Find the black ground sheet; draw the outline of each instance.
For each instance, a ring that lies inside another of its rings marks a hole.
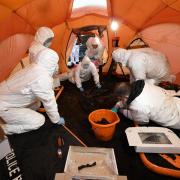
[[[93,81],[83,84],[86,91],[81,94],[75,86],[67,81],[62,83],[64,86],[64,90],[58,101],[58,106],[60,114],[65,118],[67,127],[73,132],[89,147],[101,147],[114,148],[119,174],[127,176],[129,180],[150,180],[154,179],[163,180],[172,180],[172,177],[162,176],[152,172],[144,166],[139,157],[132,147],[129,147],[125,133],[126,128],[133,126],[133,123],[120,114],[119,113],[120,123],[117,125],[115,134],[112,140],[105,142],[100,141],[96,139],[88,121],[88,115],[93,110],[101,108],[110,108],[114,105],[116,101],[111,93],[116,82],[121,81],[111,77],[108,79],[104,78],[102,81],[102,89],[98,90],[94,87]],[[40,129],[22,134],[9,136],[10,143],[13,148],[15,153],[8,156],[0,161],[0,180],[17,179],[21,179],[20,176],[25,180],[49,180],[53,179],[56,172],[63,172],[64,166],[69,145],[82,145],[61,126],[52,124],[46,116],[47,122]],[[59,159],[57,155],[57,140],[58,136],[63,136],[66,145],[63,148],[63,158]],[[172,167],[157,155],[149,154],[151,160],[154,162],[158,161],[163,167]],[[16,173],[11,172],[14,167]],[[176,133],[180,133],[177,130]]]
[[[63,126],[59,125],[53,125],[47,118],[46,124],[41,127],[40,129],[26,133],[18,135],[9,136],[9,140],[14,151],[6,156],[5,158],[0,161],[0,180],[21,180],[19,179],[26,180],[54,180],[55,172],[63,172],[69,145],[82,146],[82,144],[66,130]],[[62,148],[62,158],[59,158],[57,153],[58,147],[57,139],[60,135],[64,141],[64,145]]]

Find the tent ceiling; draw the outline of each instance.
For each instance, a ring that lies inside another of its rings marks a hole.
[[[31,25],[35,28],[39,27],[44,25],[52,27],[65,21],[67,12],[68,10],[68,1],[64,0],[38,0],[34,0],[20,8],[16,11],[17,14],[24,19]]]
[[[133,30],[138,31],[148,25],[149,26],[160,23],[175,22],[180,23],[180,10],[178,10],[180,5],[180,1],[178,0],[173,0],[167,1],[169,0],[164,1],[160,0],[151,0],[147,1],[141,0],[111,0],[111,7],[114,18],[115,17],[122,19],[125,24],[126,24],[133,29]],[[169,13],[174,16],[170,16]]]
[[[33,0],[1,0],[0,3],[1,4],[13,10],[15,10],[19,8],[27,3],[31,2]]]
[[[29,32],[26,30],[28,29],[30,33],[34,32],[38,27],[42,26],[46,26],[53,27],[66,21],[66,19],[70,18],[72,8],[73,4],[73,0],[0,0],[0,34],[8,29],[4,26],[4,22],[8,22],[10,23],[14,21],[14,18],[17,19],[17,15],[26,25],[25,32]],[[150,26],[155,24],[171,22],[176,23],[180,23],[180,0],[150,0],[145,2],[144,0],[107,0],[108,9],[112,12],[108,12],[109,16],[115,17],[120,20],[135,32],[139,31],[145,27]],[[9,36],[14,33],[21,32],[22,27],[11,27],[14,31],[9,32]],[[1,40],[8,37],[8,34],[6,31],[7,37],[1,37]],[[97,11],[99,7],[95,7]],[[77,14],[79,13],[77,10]]]
[[[161,0],[170,7],[174,9],[175,10],[180,11],[180,1],[178,0]]]

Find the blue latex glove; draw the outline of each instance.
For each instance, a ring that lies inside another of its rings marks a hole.
[[[116,113],[118,112],[118,109],[114,107],[110,110]]]
[[[84,92],[84,88],[82,87],[81,87],[78,89],[82,92]]]
[[[65,125],[65,121],[63,117],[60,117],[60,119],[57,124],[61,125]]]
[[[99,89],[102,87],[100,83],[99,83],[95,86]]]

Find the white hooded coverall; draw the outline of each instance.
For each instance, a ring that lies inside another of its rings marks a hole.
[[[103,57],[104,49],[105,49],[101,42],[100,43],[100,39],[97,37],[90,37],[87,41],[86,43],[87,49],[85,53],[87,57],[88,56],[96,66],[97,68],[99,65],[103,65]],[[97,45],[97,48],[93,48],[92,44],[93,45]]]
[[[18,72],[8,79],[4,81],[0,84],[0,117],[7,123],[1,126],[6,134],[21,133],[36,129],[37,129],[44,124],[45,118],[44,116],[34,110],[38,109],[40,105],[40,101],[42,102],[50,119],[53,123],[57,123],[60,119],[60,115],[59,115],[53,89],[53,81],[52,76],[55,70],[58,63],[59,58],[56,52],[50,49],[41,52],[37,56],[35,62]]]
[[[36,32],[34,41],[32,43],[29,49],[29,53],[30,61],[33,62],[35,57],[37,54],[38,53],[42,50],[44,49],[48,49],[49,48],[45,46],[44,43],[45,43],[47,39],[52,38],[54,37],[54,33],[53,32],[50,28],[46,27],[40,27]]]
[[[74,77],[71,82],[75,81],[76,85],[78,88],[82,87],[82,82],[84,82],[90,80],[91,76],[93,76],[94,80],[94,81],[96,85],[99,84],[99,75],[95,65],[93,64],[87,56],[85,56],[80,64],[75,68],[74,73]],[[83,67],[86,63],[88,66],[88,68],[87,69]]]
[[[125,66],[129,68],[130,72],[130,81],[133,82],[141,79],[148,81],[153,84],[158,84],[162,81],[167,81],[171,82],[175,80],[175,76],[171,75],[169,62],[168,61],[164,54],[161,53],[150,48],[145,48],[133,50],[128,50],[120,48],[119,48],[114,51],[113,50],[112,56],[115,61],[118,62],[122,63],[122,66]]]
[[[52,38],[54,38],[54,34],[52,30],[50,28],[46,27],[40,27],[36,32],[34,41],[32,43],[29,49],[29,55],[30,61],[31,63],[35,61],[36,57],[36,56],[40,51],[44,50],[48,50],[49,48],[48,46],[46,47],[45,43],[47,39]],[[54,78],[53,86],[54,88],[60,86],[60,82],[58,78]],[[57,66],[56,72],[58,72],[59,68],[59,66]]]
[[[174,96],[176,96],[176,95],[180,96],[180,91],[177,92],[169,90],[166,90],[157,86],[150,84],[145,82],[145,85],[140,95],[135,98],[130,104],[127,112],[126,108],[125,110],[121,109],[121,112],[128,118],[133,120],[140,124],[145,124],[149,123],[149,119],[156,123],[162,126],[176,129],[180,129],[180,98]]]
[[[70,57],[71,63],[75,64],[79,63],[79,51],[80,47],[78,43],[77,45],[77,40],[76,40],[72,49]]]
[[[97,85],[100,84],[99,80],[99,76],[98,71],[96,67],[87,56],[84,56],[83,60],[77,66],[72,69],[71,70],[70,72],[61,74],[59,77],[59,79],[63,81],[63,80],[67,80],[67,79],[74,84],[76,84],[77,88],[81,88],[82,86],[82,82],[84,82],[90,80],[91,76],[93,76],[95,84]],[[84,68],[84,65],[87,65],[87,68]]]

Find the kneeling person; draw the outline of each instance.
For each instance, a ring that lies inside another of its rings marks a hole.
[[[60,80],[60,81],[67,80],[67,79],[74,84],[76,84],[77,87],[81,92],[85,90],[84,89],[82,86],[82,82],[84,82],[90,80],[91,76],[93,76],[94,80],[95,83],[97,88],[101,88],[101,86],[99,80],[99,76],[98,71],[96,67],[87,56],[84,56],[83,60],[77,66],[72,69],[71,70],[70,72],[61,74],[58,76]]]
[[[6,134],[22,133],[37,129],[43,125],[45,121],[45,117],[41,114],[35,111],[39,108],[41,101],[44,106],[48,116],[53,123],[64,124],[64,120],[59,114],[54,94],[53,87],[53,81],[52,77],[58,65],[59,58],[56,52],[50,49],[42,51],[38,54],[34,62],[25,68],[19,71],[11,77],[0,84],[0,117],[4,120],[6,124],[0,125]]]
[[[180,91],[177,92],[173,91],[166,90],[157,86],[148,83],[143,80],[138,80],[131,84],[129,83],[121,83],[116,86],[115,91],[115,95],[117,95],[119,102],[111,109],[116,112],[118,108],[119,110],[128,118],[133,120],[139,124],[147,124],[151,120],[158,124],[162,126],[168,127],[176,129],[180,129],[180,98],[177,96],[180,96]]]

